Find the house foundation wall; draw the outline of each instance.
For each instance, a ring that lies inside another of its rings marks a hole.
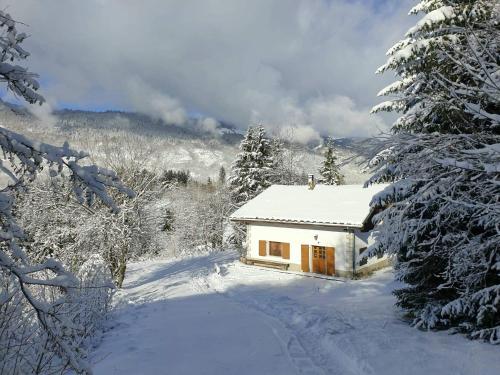
[[[374,272],[381,269],[392,266],[392,260],[386,257],[382,257],[384,258],[379,259],[371,264],[361,267],[356,270],[356,276],[361,277],[366,277],[370,275]]]
[[[290,264],[288,270],[296,272],[301,272],[301,265],[299,264]]]
[[[361,269],[357,270],[354,276],[357,278],[363,278],[368,277],[374,272],[381,269],[392,266],[390,259],[385,259],[377,263],[366,267]],[[352,279],[353,275],[352,271],[337,270],[334,276]],[[288,264],[287,271],[296,272],[302,272],[300,264]],[[249,258],[249,259],[243,257],[239,260],[244,264],[253,265],[253,259]],[[256,266],[264,266],[266,265],[256,264]]]

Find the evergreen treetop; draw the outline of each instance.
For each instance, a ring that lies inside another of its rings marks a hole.
[[[224,185],[226,182],[226,171],[224,167],[225,166],[221,166],[220,171],[219,169],[219,174],[218,178],[219,182],[220,185]]]
[[[322,183],[328,185],[340,185],[344,183],[344,176],[340,172],[340,168],[337,163],[332,144],[328,143],[326,152],[325,153],[325,158],[319,171],[322,178]]]
[[[240,150],[232,167],[232,172],[229,181],[231,192],[236,203],[241,204],[249,200],[271,185],[271,179],[274,162],[271,144],[269,140],[266,136],[264,128],[261,126],[256,127],[249,127],[245,136],[240,145]]]
[[[500,45],[498,38],[499,16],[498,2],[489,0],[462,1],[454,0],[423,0],[411,10],[409,14],[425,13],[422,19],[406,33],[405,38],[393,46],[387,53],[389,57],[386,63],[378,69],[377,74],[393,69],[400,79],[379,92],[379,96],[391,95],[395,97],[373,108],[371,112],[386,111],[394,111],[402,114],[393,126],[393,132],[408,131],[418,133],[428,133],[437,132],[454,134],[484,132],[500,134],[499,102],[497,94],[500,83],[500,75],[498,71],[498,60]]]

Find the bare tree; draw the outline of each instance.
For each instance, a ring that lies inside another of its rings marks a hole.
[[[273,183],[287,185],[298,185],[307,183],[307,174],[302,166],[303,152],[301,148],[295,141],[294,129],[290,127],[278,129],[273,136],[272,140],[272,144],[275,164],[273,170]]]
[[[70,175],[68,181],[77,201],[90,206],[96,198],[115,212],[119,209],[108,192],[110,188],[133,197],[133,192],[122,184],[114,172],[89,164],[80,163],[89,155],[69,148],[68,144],[58,147],[30,140],[19,134],[0,128],[0,144],[5,160],[0,162],[0,168],[10,179],[10,184],[0,191],[0,281],[2,288],[0,299],[0,354],[2,358],[2,372],[37,373],[64,369],[69,367],[80,373],[91,372],[85,361],[78,330],[74,325],[72,308],[77,305],[79,285],[77,278],[65,269],[61,263],[51,257],[35,263],[28,258],[24,247],[25,233],[15,220],[13,209],[17,194],[22,194],[25,182],[34,180],[42,169],[47,168],[52,178],[65,172]],[[0,27],[3,33],[0,39],[0,78],[14,94],[31,103],[43,103],[43,97],[36,92],[39,86],[35,74],[14,63],[28,58],[29,54],[20,46],[27,34],[17,32],[16,23],[7,13],[0,11]],[[29,347],[29,341],[43,344]],[[42,350],[41,356],[33,350]]]

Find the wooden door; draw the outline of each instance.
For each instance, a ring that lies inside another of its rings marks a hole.
[[[333,247],[327,247],[329,248],[318,246],[313,246],[312,263],[312,272],[316,273],[328,275],[333,275],[335,271],[334,268],[335,261],[334,260],[334,252],[335,252]]]
[[[325,266],[326,260],[325,262],[326,256],[324,251],[324,247],[317,246],[313,246],[312,249],[312,270],[314,273],[318,273],[323,274],[325,273],[324,269],[326,268]]]
[[[326,247],[326,257],[327,263],[326,261],[327,267],[327,275],[334,275],[335,273],[335,248],[333,247]]]
[[[310,272],[309,261],[309,245],[301,245],[301,270],[304,272]]]

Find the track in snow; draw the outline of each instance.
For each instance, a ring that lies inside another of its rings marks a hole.
[[[227,374],[252,375],[257,373],[283,375],[293,374],[392,375],[415,375],[430,374],[453,375],[496,375],[500,373],[499,348],[479,342],[472,342],[459,335],[420,332],[402,322],[391,293],[396,286],[390,271],[383,271],[368,279],[342,282],[303,277],[242,266],[231,252],[189,259],[143,262],[130,265],[124,287],[118,294],[113,329],[106,332],[102,344],[92,356],[97,362],[94,367],[95,374],[135,375],[139,374],[214,375]]]
[[[260,314],[260,316],[264,317],[264,321],[270,330],[281,344],[282,348],[286,352],[288,360],[292,363],[296,370],[297,374],[312,375],[321,375],[334,374],[328,372],[314,364],[310,354],[304,347],[301,342],[293,333],[287,325],[277,318],[270,315],[258,307],[259,305],[248,300],[245,301],[235,298],[229,294],[211,288],[209,280],[199,274],[192,279],[192,285],[194,290],[201,292],[205,292],[212,290],[227,298],[232,303],[237,303],[247,308],[250,308]]]
[[[330,313],[326,315],[312,307],[306,307],[287,296],[277,296],[265,291],[245,293],[246,292],[228,290],[224,289],[224,277],[206,270],[194,274],[191,282],[194,289],[200,292],[214,291],[237,303],[257,312],[269,322],[269,326],[277,337],[282,343],[290,360],[296,368],[299,374],[340,374],[344,375],[355,374],[372,374],[373,370],[359,355],[353,356],[357,351],[349,350],[350,354],[346,354],[346,348],[351,349],[347,341],[341,342],[344,348],[326,352],[322,343],[326,336],[339,335],[347,335],[355,328],[341,312],[333,308],[330,309]],[[333,349],[330,345],[329,349]]]

